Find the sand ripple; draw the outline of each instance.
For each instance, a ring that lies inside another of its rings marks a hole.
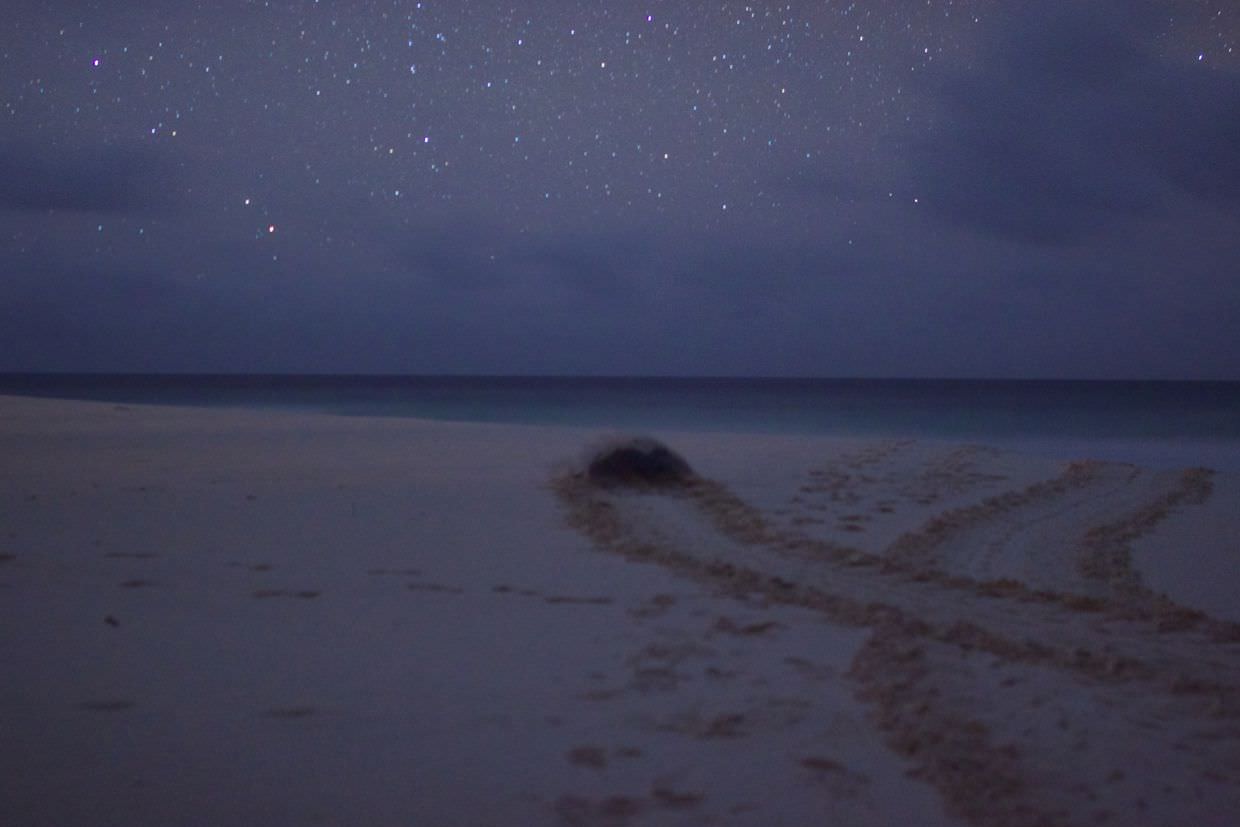
[[[852,675],[892,747],[915,762],[918,774],[938,788],[954,812],[979,825],[1092,824],[1114,822],[1225,824],[1240,810],[1240,627],[1188,609],[1148,590],[1132,566],[1129,545],[1175,509],[1210,496],[1210,472],[1202,470],[1156,473],[1120,464],[1073,463],[1058,476],[942,511],[904,532],[880,554],[810,535],[739,498],[719,482],[704,480],[668,493],[601,490],[570,473],[552,483],[573,525],[604,550],[659,564],[735,595],[812,608],[836,624],[874,628],[874,633],[853,664]],[[1003,476],[984,472],[975,449],[957,450],[898,480],[905,493],[871,475],[816,472],[798,496],[820,493],[859,512],[911,494],[931,504],[943,493],[995,485]],[[887,442],[853,464],[871,468],[908,446]]]

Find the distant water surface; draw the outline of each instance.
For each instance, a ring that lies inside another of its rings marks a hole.
[[[697,430],[851,436],[899,436],[984,442],[1044,453],[1097,456],[1158,464],[1203,464],[1240,470],[1240,382],[1148,382],[654,378],[125,375],[0,375],[0,393],[119,402],[320,411],[343,415],[413,417],[446,420],[575,425],[641,431]]]

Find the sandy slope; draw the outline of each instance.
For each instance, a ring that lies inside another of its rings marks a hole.
[[[636,492],[591,487],[579,476],[561,476],[557,488],[577,527],[603,547],[631,559],[651,561],[749,600],[805,607],[834,623],[873,631],[850,671],[892,747],[915,762],[915,773],[941,790],[952,814],[983,825],[1132,823],[1230,825],[1240,807],[1240,626],[1201,611],[1223,588],[1194,586],[1184,559],[1175,560],[1175,600],[1150,588],[1169,579],[1157,550],[1184,547],[1167,528],[1183,531],[1214,496],[1217,476],[1201,468],[1159,473],[1113,463],[1032,463],[979,448],[886,442],[834,451],[822,462],[801,460],[805,480],[782,508],[759,508],[716,480],[706,479],[686,489]],[[1222,575],[1221,559],[1235,559],[1235,500],[1207,511],[1190,542],[1211,547],[1211,577]],[[911,530],[899,512],[922,508],[934,512]],[[1134,564],[1133,545],[1147,543]]]
[[[1214,617],[1234,573],[1237,487],[1232,477],[1033,459],[968,445],[686,434],[665,435],[710,482],[677,495],[604,493],[579,484],[561,464],[595,436],[582,430],[134,407],[0,398],[0,661],[9,677],[0,682],[0,823],[9,824],[863,824],[1224,823],[1240,802],[1240,649],[1234,627]],[[1204,551],[1210,583],[1195,578],[1181,539]]]
[[[6,678],[0,682],[0,822],[7,825],[432,824],[803,824],[828,814],[842,824],[947,823],[935,789],[904,774],[909,764],[885,748],[845,673],[866,636],[795,608],[748,606],[663,570],[602,553],[566,525],[564,509],[547,486],[555,462],[574,457],[591,435],[574,431],[3,399],[0,403],[0,658]]]

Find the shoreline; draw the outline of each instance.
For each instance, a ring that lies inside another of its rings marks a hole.
[[[130,405],[0,397],[0,506],[9,517],[0,545],[0,603],[10,632],[0,642],[0,661],[18,678],[0,690],[0,725],[13,736],[0,768],[12,782],[0,796],[0,821],[26,825],[112,820],[129,824],[326,823],[560,824],[805,823],[830,813],[838,824],[1017,824],[1051,816],[1066,824],[1190,813],[1197,823],[1222,825],[1240,800],[1229,690],[1240,681],[1240,645],[1228,641],[1240,484],[1224,470],[1199,485],[1180,472],[1054,459],[943,441],[657,431],[714,487],[688,497],[564,492],[564,474],[604,429]],[[1158,722],[1155,739],[1139,723]]]
[[[583,422],[530,421],[503,419],[446,418],[399,412],[333,410],[309,405],[301,407],[285,402],[261,405],[252,400],[233,404],[204,404],[192,402],[121,401],[5,393],[0,389],[0,400],[28,400],[56,403],[236,413],[334,417],[372,421],[394,420],[434,424],[529,428],[568,429],[588,433],[661,433],[673,438],[684,435],[708,435],[719,439],[784,438],[807,440],[868,441],[887,439],[907,439],[944,445],[979,444],[1042,459],[1095,459],[1165,469],[1204,467],[1219,471],[1240,473],[1240,437],[1157,437],[1054,435],[1020,435],[985,433],[956,435],[928,434],[905,430],[876,432],[864,431],[831,433],[814,430],[763,430],[734,425],[705,424],[697,427],[680,422],[666,427],[656,423],[606,424]]]

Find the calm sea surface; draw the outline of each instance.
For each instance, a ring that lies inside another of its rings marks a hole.
[[[1203,464],[1240,471],[1240,383],[915,380],[432,377],[327,376],[0,375],[0,393],[135,403],[308,410],[347,415],[414,417],[450,420],[575,425],[645,431],[699,430],[852,436],[903,436],[983,442],[1056,455],[1086,455],[1158,464]]]

